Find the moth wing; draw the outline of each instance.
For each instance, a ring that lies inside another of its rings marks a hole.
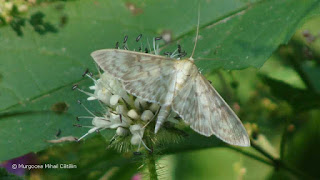
[[[122,81],[124,89],[126,89],[129,93],[134,95],[140,98],[150,102],[155,102],[159,103],[163,105],[167,105],[171,103],[173,98],[173,94],[176,78],[176,69],[175,64],[176,60],[160,56],[122,50],[108,49],[103,50],[99,50],[92,53],[91,55],[97,64],[105,71],[109,73],[121,81]]]
[[[190,124],[190,127],[197,132],[203,135],[208,136],[215,135],[222,140],[228,143],[233,145],[244,146],[250,146],[250,141],[247,133],[239,118],[237,116],[233,111],[218,93],[205,78],[204,76],[199,73],[194,77],[190,77],[190,79],[181,90],[177,92],[173,101],[172,109],[178,114],[180,115],[183,120]]]

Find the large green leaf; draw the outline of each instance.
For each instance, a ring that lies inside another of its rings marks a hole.
[[[1,113],[0,118],[0,160],[4,160],[19,156],[30,151],[38,151],[51,145],[44,140],[54,139],[57,130],[61,129],[64,136],[70,135],[79,136],[88,130],[72,127],[74,117],[86,113],[75,103],[77,99],[84,99],[83,95],[71,91],[72,84],[81,82],[81,75],[85,68],[96,69],[89,55],[94,50],[104,48],[113,48],[116,41],[122,41],[123,35],[129,35],[129,49],[136,49],[140,46],[134,42],[135,37],[142,32],[144,37],[158,36],[165,31],[171,31],[173,42],[178,41],[190,55],[194,44],[195,28],[197,21],[198,2],[179,0],[173,1],[167,0],[147,2],[134,1],[128,2],[124,1],[82,0],[77,1],[49,3],[33,8],[21,29],[19,35],[8,26],[0,28],[0,109]],[[319,13],[319,1],[313,0],[280,0],[250,2],[235,0],[227,1],[201,1],[200,38],[194,58],[204,57],[209,58],[217,58],[217,61],[202,61],[197,64],[207,71],[222,67],[226,69],[239,69],[251,66],[260,67],[280,44],[286,43],[296,29],[306,18]],[[86,81],[83,86],[87,86],[92,82]],[[91,110],[99,107],[91,104]],[[145,39],[142,44],[147,44]],[[59,112],[59,107],[63,108]]]

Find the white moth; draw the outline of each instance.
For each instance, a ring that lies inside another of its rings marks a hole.
[[[155,129],[156,134],[169,114],[171,109],[179,115],[185,122],[189,124],[192,129],[201,134],[207,136],[215,135],[222,140],[232,145],[245,146],[250,146],[250,141],[247,133],[244,127],[238,117],[218,93],[198,70],[192,57],[187,59],[179,60],[168,57],[125,50],[115,49],[101,49],[93,52],[91,55],[95,61],[102,69],[115,77],[123,83],[123,87],[127,92],[147,101],[160,104],[161,106],[158,116]]]

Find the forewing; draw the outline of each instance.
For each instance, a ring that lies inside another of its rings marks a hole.
[[[138,97],[150,102],[157,102],[163,105],[167,105],[172,101],[175,82],[176,76],[175,60],[165,57],[142,53],[122,50],[108,49],[103,50],[99,50],[92,53],[91,55],[97,64],[105,71],[109,73],[121,81],[122,81],[124,88],[130,93]]]
[[[215,135],[222,140],[230,144],[242,146],[250,146],[250,141],[247,133],[244,127],[241,122],[237,116],[228,105],[211,85],[200,73],[194,77],[190,77],[190,79],[184,87],[180,91],[176,92],[176,95],[173,101],[172,109],[178,114],[180,115],[183,120],[190,124],[190,127],[197,132],[203,135],[208,136]]]

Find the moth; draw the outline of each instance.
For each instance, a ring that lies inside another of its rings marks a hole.
[[[105,49],[94,51],[91,55],[101,69],[109,73],[122,82],[124,89],[129,93],[149,102],[156,103],[161,105],[157,119],[154,133],[158,132],[162,124],[168,116],[171,109],[178,114],[195,131],[205,136],[215,135],[222,140],[232,145],[245,146],[250,146],[250,141],[247,133],[243,125],[237,116],[224,100],[212,86],[206,78],[199,72],[197,67],[194,63],[193,56],[196,45],[196,42],[190,58],[179,60],[173,58],[150,54],[132,51],[117,49]],[[199,28],[196,29],[198,34]]]

